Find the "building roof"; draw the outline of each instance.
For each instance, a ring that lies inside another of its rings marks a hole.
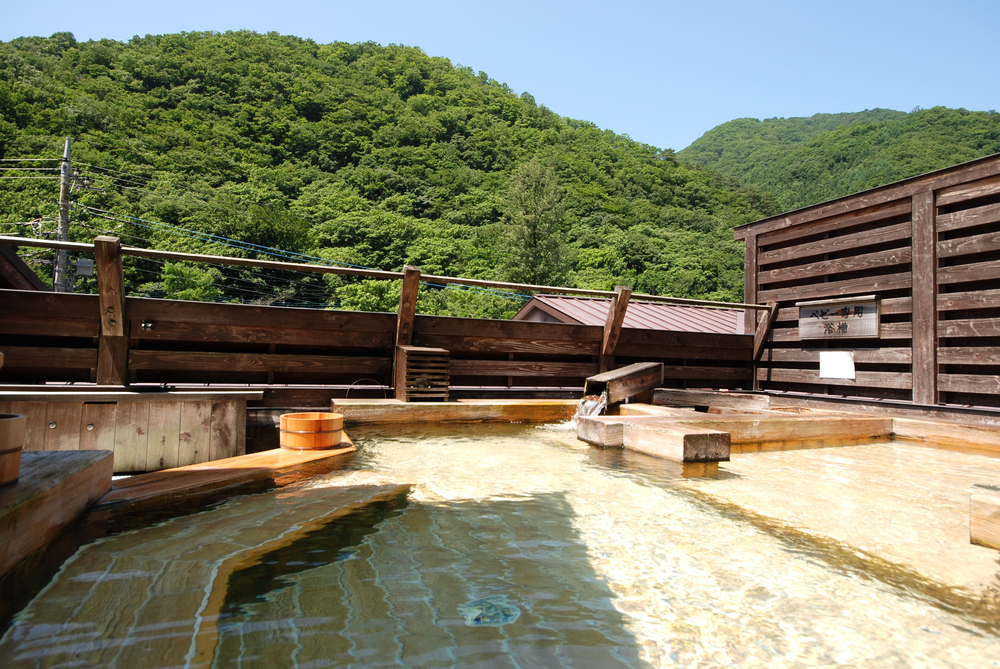
[[[52,289],[44,283],[17,254],[12,248],[0,244],[0,288],[47,291]]]
[[[740,309],[715,308],[653,302],[633,301],[629,302],[623,326],[628,328],[691,332],[744,334],[744,311]],[[612,298],[575,297],[551,295],[536,295],[514,316],[513,320],[535,321],[545,320],[576,324],[604,326]]]

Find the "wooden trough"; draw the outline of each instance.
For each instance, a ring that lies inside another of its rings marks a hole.
[[[588,377],[585,382],[584,395],[600,395],[607,392],[607,404],[614,404],[619,403],[637,395],[650,391],[663,383],[664,377],[664,367],[663,363],[646,362],[633,364],[614,370]]]

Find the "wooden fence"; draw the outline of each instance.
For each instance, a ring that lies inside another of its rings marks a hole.
[[[580,391],[587,376],[635,362],[665,362],[667,387],[746,388],[752,383],[752,336],[637,330],[621,327],[630,295],[626,289],[610,292],[564,289],[568,292],[613,296],[605,327],[416,315],[415,308],[420,272],[412,267],[401,273],[381,273],[404,281],[399,313],[376,313],[192,302],[124,296],[120,254],[148,255],[161,252],[120,248],[116,239],[99,238],[95,246],[73,244],[95,253],[100,295],[88,295],[0,290],[0,349],[6,356],[0,375],[1,383],[94,382],[102,385],[210,383],[225,386],[240,384],[264,385],[270,389],[262,403],[273,405],[321,405],[345,390],[328,387],[373,382],[392,388],[395,347],[401,345],[446,349],[450,355],[450,384],[467,396],[532,397]],[[184,254],[186,259],[215,262],[216,258]],[[248,264],[260,261],[227,258]],[[533,286],[558,293],[563,289]],[[437,283],[442,277],[424,277]]]
[[[757,327],[760,359],[755,374],[758,388],[908,400],[918,403],[1000,406],[1000,154],[758,222],[737,228],[735,237],[746,242],[746,301],[774,303],[773,316],[763,315]],[[862,339],[802,339],[796,303],[873,294],[880,304],[878,335]],[[820,353],[828,349],[853,352],[856,371],[854,379],[820,377]],[[757,319],[747,318],[749,331]]]

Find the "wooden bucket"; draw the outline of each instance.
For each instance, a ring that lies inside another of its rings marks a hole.
[[[21,456],[21,452],[25,431],[26,419],[24,415],[0,413],[0,486],[16,483],[18,479]]]
[[[284,414],[280,416],[280,437],[279,441],[281,448],[292,450],[320,450],[338,447],[344,440],[343,425],[343,418],[341,414],[319,412],[315,413],[296,413]]]

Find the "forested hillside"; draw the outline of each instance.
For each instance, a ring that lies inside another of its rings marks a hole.
[[[739,180],[743,185],[758,188],[775,196],[781,209],[790,210],[882,185],[984,156],[1000,152],[1000,114],[937,107],[908,113],[880,109],[845,114],[818,114],[808,118],[738,119],[715,127],[677,155],[681,161],[716,170]]]
[[[486,76],[411,47],[337,43],[323,45],[289,36],[242,32],[181,34],[77,43],[69,33],[0,43],[0,158],[4,159],[0,191],[0,234],[54,235],[58,183],[55,172],[10,169],[58,165],[13,160],[61,156],[64,136],[73,137],[73,160],[81,175],[75,180],[72,237],[81,241],[110,231],[129,245],[274,258],[274,248],[292,252],[291,258],[396,270],[410,263],[429,273],[610,289],[619,282],[642,292],[729,300],[742,298],[742,247],[732,239],[731,228],[773,212],[773,204],[713,173],[679,164],[672,153],[558,114]],[[399,289],[390,283],[299,276],[130,260],[126,274],[132,294],[394,310]],[[418,309],[425,313],[503,316],[515,312],[524,301],[488,292],[425,289]]]

